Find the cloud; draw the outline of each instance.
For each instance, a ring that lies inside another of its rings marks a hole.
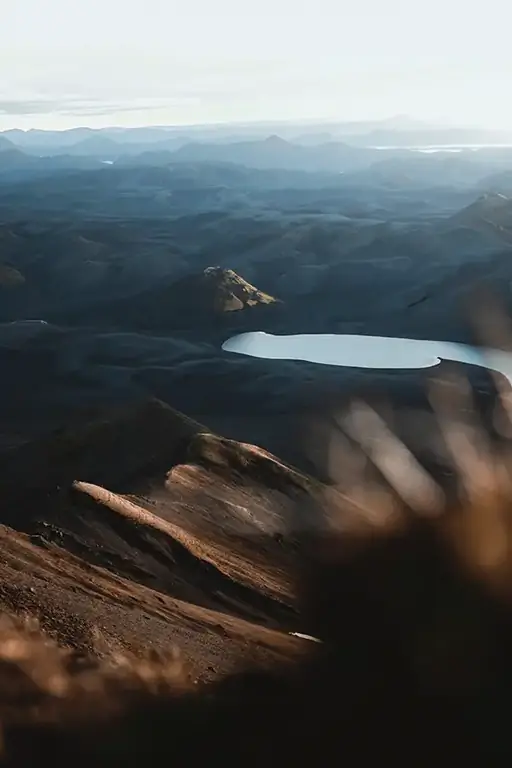
[[[136,98],[126,101],[120,102],[79,98],[75,97],[34,97],[25,99],[0,99],[0,115],[19,116],[53,115],[74,116],[90,116],[107,115],[113,113],[158,110],[170,107],[197,104],[199,99],[191,97],[142,99]]]
[[[9,115],[19,115],[42,114],[53,111],[54,111],[59,102],[54,102],[34,100],[12,100],[0,99],[0,114]],[[52,104],[55,107],[52,109]]]

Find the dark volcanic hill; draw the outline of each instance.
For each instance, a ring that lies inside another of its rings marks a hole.
[[[86,324],[160,332],[174,330],[209,329],[211,322],[219,323],[224,315],[238,314],[242,310],[249,310],[278,304],[278,300],[247,282],[233,270],[216,267],[208,267],[203,272],[186,276],[167,285],[160,285],[129,297],[100,302],[79,312],[68,311],[64,314],[49,315],[49,319],[73,325]]]

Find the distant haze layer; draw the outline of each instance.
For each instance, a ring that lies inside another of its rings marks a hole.
[[[90,0],[86,3],[70,3],[65,0],[22,0],[4,5],[0,30],[0,65],[2,73],[0,128],[23,127],[66,128],[76,126],[172,124],[308,118],[373,119],[405,112],[430,121],[512,128],[512,117],[506,97],[512,65],[512,49],[509,44],[511,10],[506,0],[487,0],[484,8],[454,0],[450,3],[433,0],[419,14],[417,5],[400,0],[364,0],[349,7],[334,0],[322,0],[298,5],[294,0],[263,0],[248,7],[234,0],[191,0],[178,8],[164,0],[125,3],[121,0]]]

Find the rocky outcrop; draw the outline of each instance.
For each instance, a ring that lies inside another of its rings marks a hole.
[[[225,312],[238,311],[248,307],[253,307],[259,304],[267,304],[277,303],[277,299],[272,296],[261,291],[238,275],[234,270],[217,267],[209,267],[204,272],[204,277],[213,289],[213,306],[216,311]]]

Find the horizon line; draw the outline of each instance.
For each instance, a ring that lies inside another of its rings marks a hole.
[[[388,123],[398,119],[419,124],[417,130],[465,130],[506,131],[512,128],[469,124],[448,124],[410,116],[404,113],[391,115],[387,117],[339,119],[330,117],[300,118],[277,118],[273,119],[220,121],[203,122],[144,124],[131,125],[113,124],[97,127],[79,123],[74,126],[66,128],[42,128],[32,127],[28,128],[14,127],[1,129],[0,134],[14,132],[29,133],[33,132],[50,133],[64,133],[80,130],[95,132],[114,130],[129,131],[144,129],[165,130],[185,130],[205,128],[244,128],[272,126],[340,126]]]

